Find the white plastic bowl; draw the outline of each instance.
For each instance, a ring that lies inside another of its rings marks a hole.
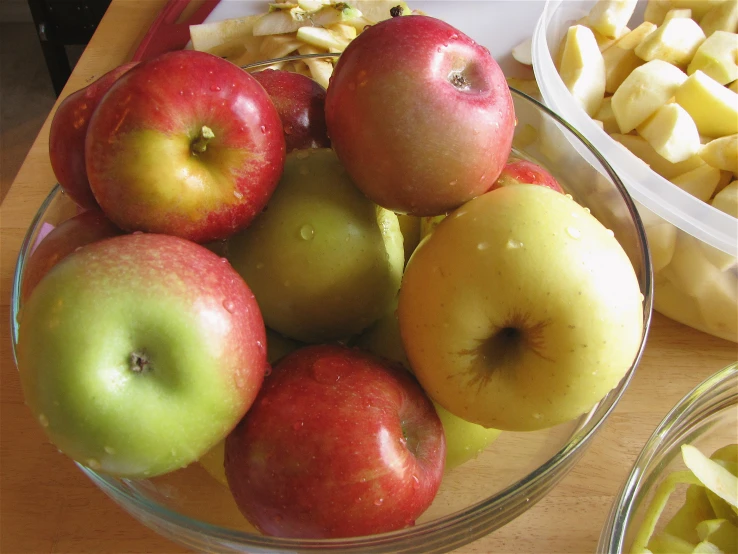
[[[668,222],[677,228],[677,235],[684,233],[735,258],[738,254],[738,220],[689,194],[655,172],[645,163],[613,139],[595,123],[577,103],[567,89],[555,68],[553,56],[569,26],[587,14],[596,1],[560,0],[548,0],[538,21],[532,39],[532,56],[534,72],[545,104],[575,127],[611,164],[635,201],[646,227]],[[671,318],[698,329],[729,340],[738,341],[738,332],[734,329],[718,328],[705,317],[705,309],[690,291],[678,290],[663,276],[655,272],[655,309]],[[641,20],[646,1],[640,0],[629,25],[633,29]],[[738,288],[738,273],[734,262],[733,267],[725,272],[725,279],[731,279],[727,287]],[[724,308],[738,322],[738,304],[733,302]]]

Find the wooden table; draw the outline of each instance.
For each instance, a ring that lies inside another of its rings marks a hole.
[[[50,114],[0,209],[1,242],[0,355],[0,553],[99,552],[121,553],[126,552],[170,553],[186,551],[147,529],[112,502],[46,440],[41,428],[25,407],[11,351],[9,323],[9,303],[13,270],[24,233],[55,180],[47,155]],[[575,469],[542,501],[505,528],[460,550],[465,553],[512,552],[520,553],[593,552],[606,515],[635,458],[650,434],[674,403],[701,380],[738,358],[737,345],[699,332],[655,314],[644,358],[626,394]],[[165,0],[115,0],[78,64],[61,97],[73,92],[128,59]]]

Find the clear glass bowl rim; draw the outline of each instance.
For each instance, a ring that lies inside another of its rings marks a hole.
[[[601,534],[598,552],[605,554],[621,554],[624,550],[624,542],[629,523],[635,507],[635,502],[644,485],[652,463],[658,455],[672,446],[667,440],[674,432],[682,431],[682,425],[692,418],[696,418],[715,407],[715,397],[727,389],[733,389],[734,393],[731,397],[734,403],[738,403],[738,362],[733,362],[704,380],[683,397],[667,414],[655,429],[638,456],[619,494],[615,499]]]
[[[376,552],[378,548],[388,548],[388,552],[404,549],[428,553],[427,547],[436,544],[456,548],[482,537],[517,516],[520,512],[500,523],[497,519],[499,513],[522,502],[532,506],[535,502],[528,503],[529,497],[535,497],[537,490],[550,488],[565,475],[616,406],[631,380],[643,354],[650,326],[653,304],[653,273],[645,230],[633,200],[615,171],[600,152],[580,133],[557,114],[534,98],[510,86],[511,95],[532,104],[536,109],[562,126],[584,144],[606,171],[624,201],[635,227],[641,256],[642,276],[644,321],[640,346],[632,364],[616,388],[611,391],[605,399],[591,409],[567,443],[557,453],[531,473],[492,496],[462,510],[426,523],[392,532],[362,537],[335,539],[287,539],[256,535],[220,527],[187,517],[153,502],[133,495],[116,479],[96,472],[80,464],[76,465],[102,490],[122,506],[136,506],[136,517],[145,523],[141,511],[154,520],[233,545],[255,548],[264,551],[294,552],[309,551],[354,552],[367,551]],[[24,263],[37,228],[44,214],[60,190],[60,185],[56,184],[40,207],[29,226],[20,249],[13,279],[11,307],[11,331],[13,357],[17,367],[16,347],[18,336],[17,315],[20,309],[20,294]],[[339,58],[339,54],[309,54],[266,60],[241,67],[247,71],[281,62],[310,58]],[[604,407],[604,411],[597,420],[591,416]]]

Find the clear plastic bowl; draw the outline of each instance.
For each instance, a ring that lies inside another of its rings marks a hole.
[[[604,554],[629,554],[654,494],[660,483],[673,472],[686,470],[680,451],[682,444],[691,444],[707,456],[723,446],[738,443],[738,364],[733,363],[704,381],[684,397],[666,416],[655,430],[636,460],[629,476],[614,503],[601,534],[597,552]],[[673,514],[684,504],[686,486],[682,486],[672,494],[657,524],[655,532],[660,532]]]
[[[650,169],[648,165],[618,143],[593,122],[568,91],[555,68],[553,59],[562,39],[570,25],[588,13],[597,0],[547,0],[532,37],[532,55],[534,72],[545,104],[569,122],[605,157],[620,177],[635,201],[645,225],[653,258],[655,287],[654,309],[671,318],[697,329],[734,342],[738,341],[738,220],[691,195]],[[631,29],[641,21],[646,1],[640,0],[629,25]],[[586,156],[580,144],[574,143],[574,147]],[[557,142],[548,140],[554,151]]]
[[[116,479],[80,465],[80,469],[111,498],[141,522],[173,541],[197,551],[242,552],[447,552],[474,541],[503,526],[527,510],[548,493],[573,467],[625,391],[640,359],[650,324],[652,305],[652,273],[644,229],[632,201],[616,174],[600,154],[565,122],[541,104],[521,93],[512,91],[518,120],[514,145],[517,154],[542,162],[576,200],[613,231],[631,260],[643,294],[643,336],[636,359],[619,384],[588,413],[573,421],[542,431],[523,433],[505,432],[479,457],[446,474],[433,504],[418,520],[415,526],[387,534],[336,540],[296,540],[260,536],[240,514],[228,489],[213,478],[197,463],[169,474],[146,480]],[[47,229],[76,214],[75,205],[56,186],[41,207],[27,233],[20,252],[14,280],[11,310],[14,355],[18,331],[17,318],[21,308],[20,288],[27,260]],[[562,164],[544,161],[538,142],[530,140],[543,125],[553,126],[587,151],[593,159],[593,167],[571,147],[572,158]],[[580,172],[593,171],[602,176],[595,182],[568,179],[572,171]]]

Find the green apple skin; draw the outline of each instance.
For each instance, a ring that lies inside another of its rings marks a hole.
[[[500,434],[500,430],[485,427],[465,420],[454,415],[433,400],[434,406],[443,426],[446,442],[445,471],[449,471],[476,457],[495,441]],[[365,332],[355,341],[354,346],[368,351],[376,355],[399,363],[412,372],[410,365],[403,346],[396,311],[392,310],[384,316]]]
[[[402,235],[396,215],[373,204],[355,187],[332,150],[328,149],[295,150],[287,156],[283,175],[266,209],[249,228],[236,234],[228,240],[227,255],[233,266],[249,284],[259,303],[267,326],[285,336],[303,342],[324,342],[349,337],[360,332],[386,313],[396,297],[400,285],[404,262]]]
[[[575,201],[548,188],[534,185],[514,185],[487,192],[452,213],[422,242],[407,265],[399,298],[398,316],[403,343],[412,368],[427,393],[450,412],[466,420],[505,431],[533,431],[569,421],[586,412],[614,388],[628,370],[640,349],[644,318],[641,292],[636,274],[625,252],[609,231]]]
[[[59,450],[89,468],[121,477],[138,478],[151,477],[189,465],[225,437],[245,414],[261,386],[267,366],[265,331],[259,308],[249,288],[224,259],[187,240],[165,235],[135,234],[111,238],[88,245],[59,262],[41,280],[22,309],[17,350],[18,367],[26,403]]]

